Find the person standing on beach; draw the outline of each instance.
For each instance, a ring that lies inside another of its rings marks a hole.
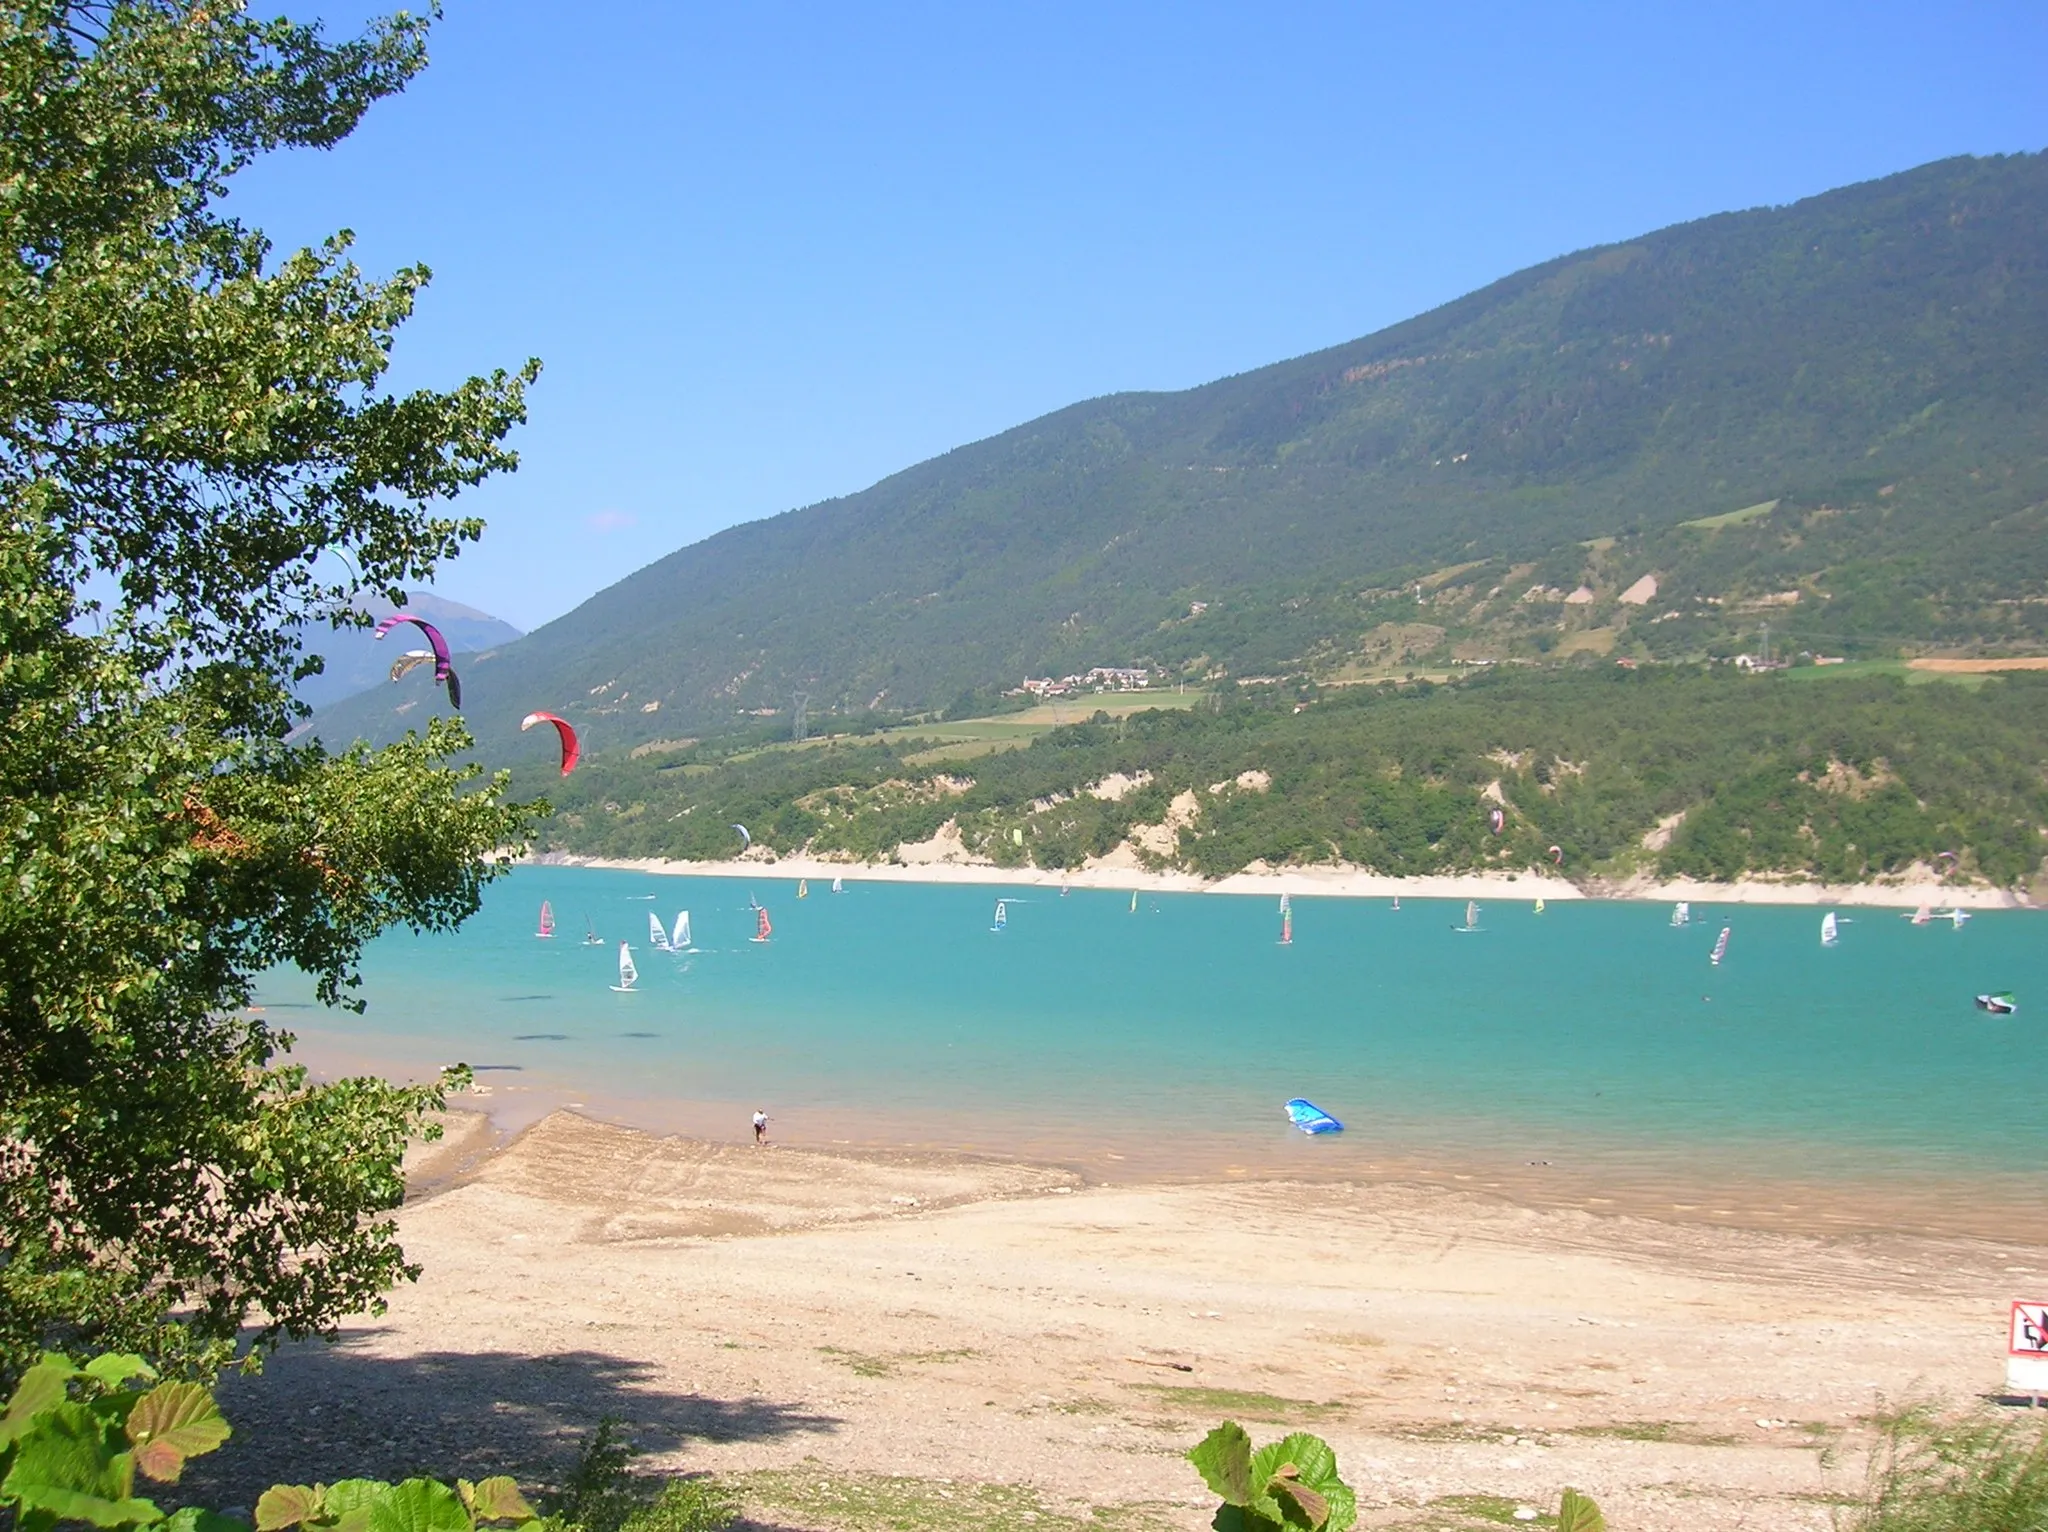
[[[756,1147],[765,1145],[765,1137],[767,1124],[769,1119],[766,1113],[760,1109],[753,1114],[752,1121],[754,1140]]]

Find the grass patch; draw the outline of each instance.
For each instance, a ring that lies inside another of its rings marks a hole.
[[[1638,1420],[1568,1428],[1559,1434],[1588,1438],[1701,1446],[1727,1446],[1744,1444],[1745,1439],[1738,1436],[1707,1432],[1688,1422]]]
[[[1779,500],[1772,500],[1717,515],[1694,519],[1679,523],[1684,527],[1706,530],[1715,530],[1756,520],[1768,515],[1779,505]]]
[[[1260,1392],[1198,1386],[1152,1385],[1131,1385],[1135,1389],[1197,1416],[1226,1416],[1280,1424],[1327,1419],[1346,1413],[1346,1406],[1339,1402],[1319,1402],[1287,1398]]]
[[[1032,741],[1028,738],[1020,737],[1009,739],[987,740],[969,740],[944,744],[905,755],[902,759],[906,766],[922,766],[974,759],[1001,752],[1024,748]]]
[[[895,1376],[898,1366],[937,1364],[959,1361],[974,1357],[979,1354],[971,1348],[888,1354],[865,1353],[832,1346],[818,1347],[820,1353],[844,1365],[857,1376],[876,1378]]]
[[[1420,1514],[1394,1523],[1380,1524],[1381,1532],[1475,1532],[1481,1528],[1500,1526],[1543,1528],[1557,1526],[1556,1514],[1539,1510],[1537,1518],[1525,1521],[1516,1520],[1514,1513],[1518,1507],[1528,1503],[1491,1495],[1451,1495],[1433,1499],[1420,1508]]]
[[[1028,1487],[885,1475],[845,1473],[811,1465],[746,1474],[733,1480],[748,1518],[756,1521],[789,1520],[808,1527],[820,1524],[860,1532],[1162,1532],[1170,1525],[1159,1508],[1141,1505],[1064,1510]]]
[[[1523,1434],[1508,1427],[1467,1422],[1426,1421],[1392,1425],[1387,1428],[1388,1434],[1413,1441],[1446,1442],[1497,1441],[1502,1437]]]
[[[1539,1527],[1556,1525],[1556,1514],[1542,1512],[1533,1520],[1516,1520],[1515,1510],[1529,1503],[1495,1495],[1465,1494],[1439,1497],[1430,1501],[1427,1508],[1432,1511],[1445,1510],[1469,1520],[1489,1524]]]
[[[818,1348],[820,1353],[844,1365],[857,1376],[876,1378],[894,1376],[895,1359],[882,1355],[857,1352],[831,1346]]]

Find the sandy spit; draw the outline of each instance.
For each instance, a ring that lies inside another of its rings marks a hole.
[[[1371,1526],[1487,1526],[1519,1507],[1551,1509],[1567,1483],[1597,1495],[1617,1530],[1827,1529],[1832,1497],[1858,1488],[1871,1413],[1885,1401],[1935,1397],[1968,1403],[2000,1387],[2006,1301],[2048,1286],[2048,1247],[1951,1239],[1809,1237],[1540,1210],[1429,1187],[1287,1184],[1086,1187],[1059,1169],[942,1155],[834,1153],[662,1139],[559,1113],[506,1143],[465,1126],[399,1217],[405,1248],[425,1269],[380,1318],[350,1324],[336,1347],[293,1347],[226,1400],[238,1433],[194,1488],[230,1505],[268,1480],[557,1470],[600,1415],[619,1414],[655,1466],[717,1473],[742,1486],[753,1527],[1079,1527],[1092,1506],[1135,1506],[1118,1527],[1203,1528],[1211,1509],[1180,1453],[1225,1415],[1244,1420],[1258,1438],[1305,1426],[1331,1439]],[[889,1515],[847,1512],[854,1491],[891,1498]],[[962,1520],[956,1500],[1010,1508]]]
[[[1754,879],[1728,883],[1641,879],[1582,887],[1560,876],[1539,872],[1393,877],[1342,866],[1280,870],[1253,868],[1217,881],[1182,872],[1153,872],[1116,858],[1068,873],[1038,868],[1003,868],[987,862],[959,860],[876,864],[837,862],[806,856],[777,857],[765,851],[726,861],[598,858],[554,853],[520,859],[530,865],[582,866],[674,876],[806,878],[828,881],[836,875],[851,881],[1078,888],[1308,897],[1489,899],[1542,898],[1553,901],[1594,898],[1718,904],[1916,908],[2016,909],[2037,907],[2024,891],[1947,885],[1929,873],[1897,882],[1845,885]]]

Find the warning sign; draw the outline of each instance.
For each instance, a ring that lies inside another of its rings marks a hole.
[[[2012,1303],[2009,1354],[2016,1356],[2048,1356],[2048,1303],[2028,1302]]]
[[[2011,1305],[2008,1348],[2007,1385],[2009,1390],[2036,1398],[2048,1392],[2048,1302],[2018,1301]]]

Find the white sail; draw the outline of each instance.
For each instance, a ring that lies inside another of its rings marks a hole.
[[[1723,926],[1710,956],[1711,965],[1718,967],[1722,961],[1727,951],[1731,928]]]
[[[1465,913],[1465,924],[1468,929],[1477,927],[1479,908],[1475,901],[1468,901]]]
[[[1838,926],[1836,914],[1831,911],[1824,915],[1821,925],[1821,945],[1826,946],[1834,946],[1838,939]]]
[[[1671,917],[1670,923],[1674,928],[1690,924],[1690,914],[1689,901],[1677,901],[1674,906]]]
[[[658,916],[651,909],[648,913],[649,933],[649,943],[655,950],[667,950],[669,946],[668,935]]]
[[[615,987],[622,991],[631,990],[637,982],[638,974],[631,956],[629,944],[621,941],[619,953],[619,985]]]
[[[1533,914],[1543,914],[1546,908],[1544,898],[1540,895],[1535,898],[1532,909]]]
[[[676,918],[673,934],[670,939],[671,949],[678,951],[686,951],[692,944],[690,921],[690,914],[688,910],[681,910]]]
[[[999,899],[995,905],[993,916],[993,929],[999,931],[1005,929],[1007,924],[1007,904],[1005,900]]]
[[[835,875],[832,882],[831,889],[831,893],[838,894],[844,892],[842,876]]]
[[[1928,924],[1933,918],[1931,907],[1922,903],[1909,918],[1912,924],[1917,925]]]
[[[1279,912],[1285,914],[1289,912],[1291,908],[1291,901],[1288,893],[1283,892],[1279,897]]]

